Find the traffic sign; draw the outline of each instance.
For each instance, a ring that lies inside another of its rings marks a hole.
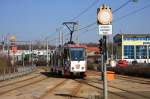
[[[112,33],[112,25],[99,25],[99,35],[111,35]]]

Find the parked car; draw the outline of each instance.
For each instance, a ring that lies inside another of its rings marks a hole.
[[[124,68],[126,68],[128,65],[128,61],[124,60],[119,60],[117,63],[117,67]]]
[[[135,59],[133,62],[132,60],[132,64],[138,64],[138,63]]]

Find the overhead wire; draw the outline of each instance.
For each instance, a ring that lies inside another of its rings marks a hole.
[[[147,5],[141,8],[135,10],[123,16],[118,18],[119,19],[117,19],[112,22],[115,22],[130,16],[136,13],[138,13],[138,12],[147,8],[150,7],[150,4]],[[96,25],[96,22],[92,22],[92,23],[86,26],[76,30],[74,31],[79,31],[89,28],[94,25]],[[121,5],[120,7],[113,11],[113,13],[115,13],[121,9],[122,8],[126,6],[124,5],[126,5],[130,2],[132,1],[130,0],[128,0],[128,1]],[[90,30],[93,30],[97,27],[94,28]],[[68,35],[70,34],[66,34],[65,37]]]
[[[83,15],[85,13],[89,10],[95,5],[99,2],[99,0],[95,0],[93,3],[84,10],[81,12],[76,16],[71,19],[71,21],[76,19]]]
[[[96,0],[84,10],[81,12],[76,16],[71,19],[71,21],[77,19],[78,18],[88,11],[93,7],[95,6],[93,5],[96,5],[99,1],[100,0]],[[83,27],[82,29],[76,30],[74,31],[78,31],[88,27],[86,26],[87,27]],[[91,24],[92,25],[91,23],[89,26],[89,28]],[[68,35],[70,34],[65,34]],[[65,37],[66,37],[66,36],[65,35]]]
[[[95,5],[98,1],[99,0],[96,0],[88,7],[75,17],[71,20],[73,20],[79,17],[85,13]],[[94,22],[93,22],[90,24],[79,29],[75,30],[76,31],[80,31],[90,27],[96,25],[96,21]],[[120,6],[120,7],[113,11],[113,13],[117,12],[119,10],[129,3],[131,0],[128,0],[128,1]],[[66,34],[65,37],[68,35],[70,34]]]
[[[143,7],[135,10],[131,12],[126,14],[126,15],[123,16],[118,18],[119,19],[114,20],[114,22],[119,21],[125,18],[137,13],[145,9],[150,7],[150,4],[146,5]]]
[[[119,10],[124,7],[132,1],[134,0],[128,0],[128,1],[124,3],[119,7],[113,11],[113,13],[117,12]]]
[[[93,3],[80,13],[72,19],[70,20],[74,20],[78,18],[88,11],[89,10],[96,4],[97,4],[99,0],[95,0]],[[128,0],[128,1],[121,5],[120,7],[113,11],[113,13],[117,12],[118,11],[122,8],[126,6],[126,5],[132,1],[133,0]],[[77,30],[74,31],[80,31],[84,29],[88,28],[94,25],[96,25],[96,22],[92,22],[92,23],[88,25]],[[67,33],[67,35],[68,35],[68,34]],[[49,35],[49,37],[50,37],[50,36]]]
[[[117,19],[113,21],[113,23],[117,22],[125,18],[137,13],[145,9],[150,7],[150,4],[149,4],[147,5],[146,5],[143,7],[135,10],[131,12],[126,14],[127,15],[122,16]],[[97,27],[94,28],[90,30],[93,30],[97,28]],[[92,25],[88,25],[88,27],[93,25],[91,24]],[[84,26],[83,30],[85,28]],[[82,32],[82,34],[83,34],[83,33]],[[85,34],[85,33],[84,32],[84,34]]]
[[[133,0],[128,0],[128,1],[124,3],[119,7],[113,11],[112,12],[113,14],[120,10],[120,9],[124,7],[132,1]],[[78,29],[78,30],[82,30],[86,28],[91,27],[91,26],[96,25],[96,21],[94,22],[93,22],[90,24],[80,29]],[[77,31],[77,30],[76,30],[76,31]]]
[[[99,2],[99,0],[95,0],[93,3],[84,10],[81,12],[76,16],[72,19],[71,20],[71,21],[76,19],[83,15],[85,13],[89,10],[95,5]],[[46,36],[46,40],[48,37],[48,39],[52,36],[48,36],[47,38]],[[52,35],[53,35],[53,34],[52,33]]]
[[[88,28],[94,25],[96,25],[96,22],[94,22],[90,24],[77,30],[74,31],[80,31],[84,29]]]

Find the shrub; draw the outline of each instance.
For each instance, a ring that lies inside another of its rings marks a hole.
[[[10,66],[10,63],[8,59],[4,57],[0,57],[0,69],[6,68],[6,67]]]
[[[118,67],[112,68],[108,68],[108,70],[111,70],[118,74],[130,75],[131,76],[143,77],[150,78],[150,65],[141,65],[139,66],[127,66],[129,67],[122,69],[124,68],[116,68]]]

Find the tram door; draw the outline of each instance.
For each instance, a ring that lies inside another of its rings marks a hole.
[[[70,62],[70,58],[69,49],[64,49],[64,66],[69,66]]]

